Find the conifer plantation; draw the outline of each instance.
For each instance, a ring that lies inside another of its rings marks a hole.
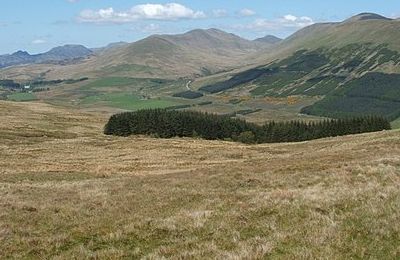
[[[246,143],[264,143],[287,142],[296,142],[328,137],[341,136],[345,135],[379,131],[391,129],[390,123],[386,118],[377,116],[368,116],[340,119],[328,119],[321,121],[308,123],[299,121],[281,122],[269,122],[261,126],[238,119],[223,115],[219,115],[190,111],[179,111],[160,109],[150,109],[148,110],[141,110],[134,112],[127,112],[114,115],[110,118],[104,129],[104,133],[108,135],[126,136],[133,135],[150,135],[156,137],[166,138],[179,137],[197,137],[209,140],[231,140]]]

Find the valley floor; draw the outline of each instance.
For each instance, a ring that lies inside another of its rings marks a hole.
[[[102,128],[107,119],[104,115],[83,113],[39,103],[0,102],[0,258],[55,258],[59,259],[84,258],[196,258],[251,259],[265,258],[294,259],[327,258],[331,259],[350,258],[399,259],[400,253],[400,131],[394,131],[333,138],[294,144],[272,144],[249,146],[236,143],[187,139],[160,140],[143,137],[117,138],[102,135]]]

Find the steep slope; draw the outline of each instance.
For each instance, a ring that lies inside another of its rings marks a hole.
[[[392,119],[400,115],[400,75],[388,75],[392,73],[400,73],[400,30],[399,32],[400,21],[386,18],[378,15],[364,13],[353,17],[341,23],[328,23],[312,25],[299,31],[279,44],[267,55],[258,54],[260,61],[259,67],[233,74],[231,79],[206,86],[200,89],[213,93],[241,86],[252,86],[251,93],[256,96],[289,96],[294,95],[323,96],[327,97],[310,108],[304,108],[303,112],[321,116],[341,117],[368,113],[388,116]],[[390,98],[386,94],[390,92]],[[339,105],[343,109],[338,109]]]
[[[63,45],[65,46],[56,47],[45,53],[38,54],[34,55],[30,55],[28,52],[20,51],[7,55],[0,55],[0,68],[18,65],[27,64],[41,63],[62,61],[66,60],[70,60],[89,56],[92,52],[91,50],[81,45]]]
[[[301,47],[313,48],[326,47],[342,47],[351,44],[369,43],[380,44],[386,44],[391,48],[398,51],[400,50],[400,44],[397,39],[400,34],[399,29],[400,21],[396,20],[377,20],[352,20],[337,24],[329,24],[315,25],[315,30],[308,32],[301,31],[288,39],[288,40],[284,42],[284,47],[298,48]]]

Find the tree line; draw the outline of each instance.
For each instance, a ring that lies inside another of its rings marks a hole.
[[[2,86],[6,88],[13,89],[20,89],[21,87],[21,85],[20,84],[15,82],[12,80],[0,80],[0,86]]]
[[[328,137],[340,136],[344,135],[378,131],[391,129],[390,123],[386,118],[377,116],[368,116],[339,119],[328,119],[316,122],[303,122],[299,121],[281,122],[268,122],[261,126],[238,119],[227,116],[191,111],[181,111],[161,109],[149,109],[133,112],[128,112],[112,115],[104,128],[104,134],[109,135],[125,136],[134,135],[148,135],[162,138],[183,137],[196,137],[211,140],[231,140],[246,143],[264,143],[287,142],[296,142]]]

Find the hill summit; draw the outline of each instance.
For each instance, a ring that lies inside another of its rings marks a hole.
[[[361,13],[350,18],[345,21],[346,22],[364,21],[367,20],[393,20],[391,19],[386,17],[378,14],[372,13],[368,13],[364,12],[366,13]]]
[[[218,29],[210,28],[212,29],[197,29],[182,34],[174,35],[153,35],[141,40],[108,51],[98,56],[94,65],[100,69],[114,67],[129,64],[142,67],[141,73],[148,73],[141,76],[151,76],[158,75],[164,77],[178,77],[198,75],[206,75],[237,66],[237,64],[247,62],[246,56],[262,49],[267,44],[262,44],[245,39],[231,33],[228,33]],[[130,75],[138,72],[137,71],[129,71]]]
[[[267,35],[267,36],[260,38],[255,39],[254,41],[257,42],[271,44],[276,44],[282,41],[282,39],[277,37],[273,35]]]

